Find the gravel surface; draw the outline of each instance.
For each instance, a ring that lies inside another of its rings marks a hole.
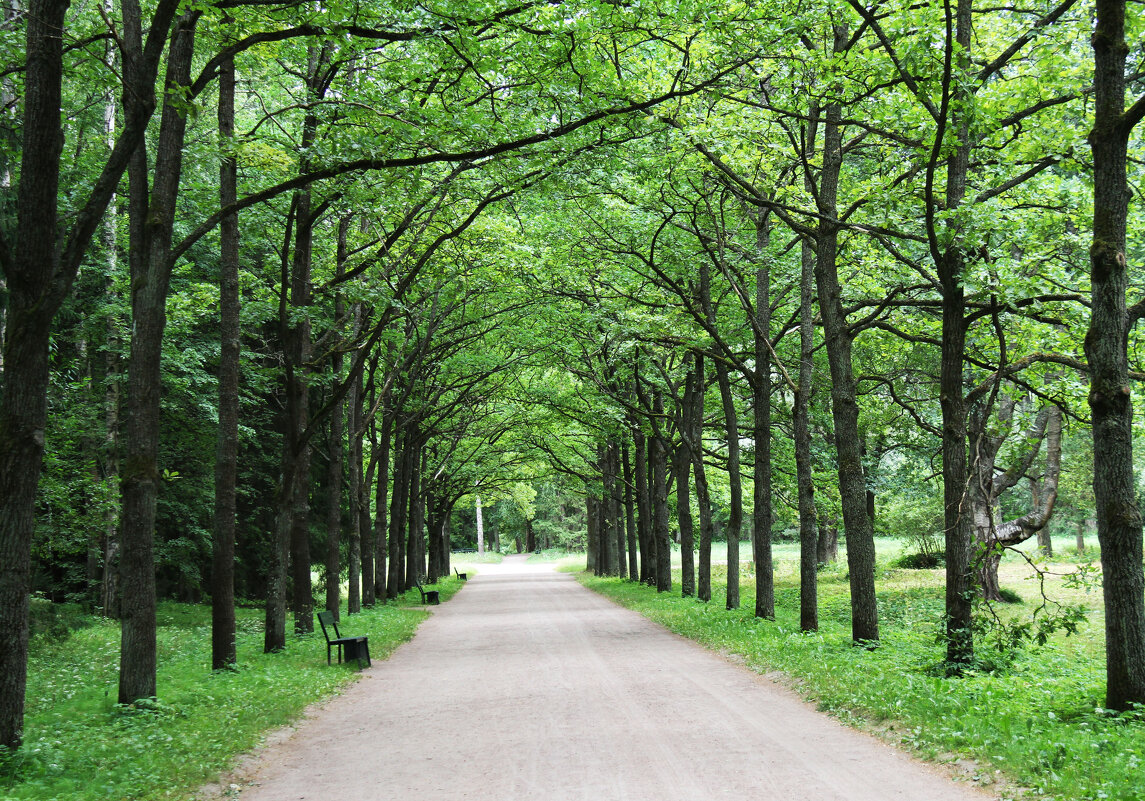
[[[784,688],[699,647],[581,587],[572,577],[512,556],[500,565],[485,565],[452,600],[441,606],[389,660],[376,662],[344,694],[316,708],[289,734],[264,747],[229,779],[242,801],[419,799],[425,801],[465,799],[624,801],[697,801],[702,798],[771,801],[986,801],[990,796],[818,712]]]

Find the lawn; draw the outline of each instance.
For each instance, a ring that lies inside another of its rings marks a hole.
[[[0,760],[0,798],[13,801],[145,801],[193,798],[195,789],[232,765],[236,756],[257,746],[266,731],[298,719],[308,705],[337,693],[356,678],[356,664],[327,666],[322,631],[300,636],[289,634],[287,648],[280,653],[262,654],[263,609],[238,609],[238,667],[232,671],[210,671],[210,611],[209,606],[161,603],[158,614],[159,695],[156,701],[124,707],[116,704],[120,628],[115,621],[62,615],[52,609],[51,624],[33,638],[30,651],[24,747],[15,755]],[[341,627],[346,635],[369,635],[372,659],[383,659],[410,637],[427,614],[415,589],[397,600],[347,616],[343,607]],[[455,577],[436,584],[445,600],[462,585]]]

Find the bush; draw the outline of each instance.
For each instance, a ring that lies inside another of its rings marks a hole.
[[[890,563],[893,568],[906,569],[934,569],[945,565],[945,555],[940,552],[920,552],[902,555]]]

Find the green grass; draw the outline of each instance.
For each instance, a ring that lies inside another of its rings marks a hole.
[[[326,666],[326,647],[320,631],[306,636],[288,635],[288,648],[277,654],[262,654],[262,609],[238,609],[238,667],[235,671],[210,672],[210,607],[162,603],[158,615],[158,700],[141,708],[116,705],[119,629],[114,621],[97,621],[62,640],[36,637],[31,644],[24,747],[0,769],[0,797],[6,801],[106,801],[192,798],[195,789],[229,767],[237,755],[256,746],[266,730],[295,721],[309,704],[336,693],[356,679],[356,664]],[[348,617],[343,611],[341,626],[347,634],[369,635],[372,659],[383,659],[409,638],[426,615],[415,590],[394,601]],[[461,581],[451,577],[436,584],[444,601],[460,588]]]
[[[898,552],[890,542],[880,541],[878,581],[882,647],[870,651],[851,645],[849,595],[843,562],[819,573],[820,632],[807,634],[799,632],[796,548],[783,544],[777,547],[777,619],[773,622],[753,618],[754,581],[746,575],[742,583],[742,609],[725,611],[726,567],[713,567],[713,601],[708,604],[678,597],[679,573],[674,576],[673,593],[657,594],[654,589],[628,581],[579,576],[585,585],[714,650],[739,656],[753,671],[785,673],[790,684],[824,710],[850,724],[875,731],[928,759],[940,761],[971,760],[974,781],[991,786],[999,777],[1009,780],[990,789],[1005,798],[1020,796],[1013,784],[1026,788],[1025,798],[1140,800],[1145,789],[1145,719],[1139,714],[1115,715],[1100,709],[1104,695],[1103,626],[1097,607],[1100,595],[1070,588],[1055,576],[1046,587],[1051,597],[1085,603],[1091,610],[1088,623],[1072,638],[1055,635],[1046,647],[1020,650],[993,672],[972,672],[960,678],[945,678],[935,669],[944,657],[936,636],[943,609],[942,571],[889,570],[886,565]],[[1027,602],[1001,612],[1008,616],[1030,615],[1038,592],[1037,583],[1026,581],[1016,556],[1003,562],[1002,583],[1020,594]],[[1067,555],[1050,567],[1065,573],[1077,556]],[[980,647],[987,664],[993,654]]]

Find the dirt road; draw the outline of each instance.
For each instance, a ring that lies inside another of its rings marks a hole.
[[[583,589],[572,577],[510,557],[502,566],[488,565],[420,628],[415,638],[384,662],[376,662],[348,692],[315,711],[290,737],[264,750],[236,781],[243,786],[240,801],[284,801],[303,799],[452,801],[456,799],[626,801],[697,801],[701,799],[757,799],[761,801],[984,801],[990,797],[814,711],[791,693]]]

